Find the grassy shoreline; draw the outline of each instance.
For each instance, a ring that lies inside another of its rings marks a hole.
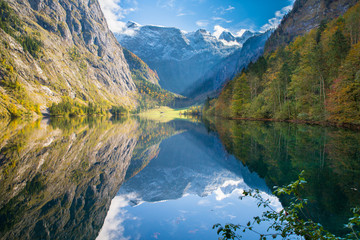
[[[271,122],[285,122],[299,124],[312,125],[316,125],[324,127],[333,127],[338,128],[349,129],[354,131],[358,131],[360,130],[360,126],[359,124],[351,123],[345,123],[326,121],[315,121],[307,120],[289,119],[283,120],[285,119],[267,118],[256,118],[236,117],[227,117],[216,115],[205,115],[205,119],[211,117],[232,120],[254,121]]]
[[[151,109],[138,113],[137,115],[143,118],[145,118],[151,120],[162,122],[166,122],[177,119],[188,119],[186,120],[192,119],[187,116],[186,116],[181,113],[184,113],[188,108],[177,109],[173,109],[169,107],[165,106],[155,108]]]

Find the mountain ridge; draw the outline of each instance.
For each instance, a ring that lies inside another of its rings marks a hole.
[[[160,78],[160,85],[164,88],[173,92],[181,93],[188,88],[205,73],[218,64],[224,59],[239,48],[251,35],[250,31],[241,37],[235,37],[231,34],[234,38],[229,42],[224,39],[225,32],[221,39],[219,39],[204,29],[200,29],[194,32],[186,32],[174,27],[167,27],[148,25],[142,26],[134,22],[129,21],[127,24],[127,29],[124,34],[114,33],[121,45],[128,49],[138,56],[153,69],[156,70]]]

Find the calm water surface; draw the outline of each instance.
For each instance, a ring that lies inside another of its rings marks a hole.
[[[262,213],[252,198],[239,199],[243,189],[260,189],[265,197],[271,199],[272,206],[279,209],[288,203],[288,199],[278,199],[271,194],[273,187],[285,185],[296,179],[303,169],[308,183],[302,195],[310,200],[309,209],[312,218],[333,232],[339,234],[344,233],[343,225],[350,215],[349,208],[360,205],[360,138],[359,133],[347,130],[281,123],[272,123],[216,120],[204,123],[185,121],[175,121],[160,123],[139,119],[110,119],[59,119],[38,121],[30,124],[15,122],[0,124],[0,239],[217,239],[216,231],[211,229],[214,223],[245,223],[253,217]],[[244,239],[257,239],[256,235],[248,234]],[[265,225],[258,227],[259,231],[266,229]]]

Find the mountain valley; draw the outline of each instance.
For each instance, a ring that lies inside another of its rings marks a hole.
[[[147,63],[152,69],[156,71],[160,79],[160,86],[170,91],[180,94],[189,95],[194,95],[188,90],[193,88],[194,84],[199,85],[210,79],[219,83],[213,88],[218,89],[227,80],[232,78],[237,71],[261,54],[265,42],[252,46],[250,39],[267,38],[268,34],[264,34],[247,31],[241,36],[236,37],[230,32],[225,30],[220,34],[218,38],[213,35],[204,29],[200,29],[194,32],[185,32],[179,29],[175,28],[156,26],[142,26],[133,22],[128,22],[126,31],[123,33],[114,33],[121,45],[134,53]],[[248,47],[246,53],[241,52],[244,46]]]

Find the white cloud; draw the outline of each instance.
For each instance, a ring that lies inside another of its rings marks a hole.
[[[216,21],[221,20],[224,18],[216,17],[211,18]]]
[[[206,20],[198,20],[197,22],[196,20],[196,25],[200,27],[205,27],[210,23]]]
[[[120,20],[124,19],[129,13],[136,11],[136,7],[126,8],[122,8],[120,5],[121,0],[99,0],[100,5],[108,24],[109,28],[114,32],[122,32],[126,31],[126,24]],[[131,3],[135,6],[137,5],[137,4],[136,0]]]
[[[202,199],[198,201],[198,205],[205,206],[210,206],[211,204],[211,202],[207,199]]]
[[[213,36],[216,36],[214,37],[219,38],[222,32],[224,31],[228,31],[228,29],[224,28],[219,25],[215,25],[214,27],[214,31]]]
[[[261,31],[264,32],[270,29],[274,29],[280,24],[283,17],[286,14],[292,9],[293,5],[288,5],[290,6],[287,6],[278,11],[275,12],[275,17],[268,20],[268,23],[267,23],[261,27]],[[293,3],[293,1],[289,1]]]
[[[195,13],[191,11],[186,10],[183,8],[179,8],[177,11],[178,14],[176,16],[178,17],[191,15],[195,15]]]
[[[237,32],[236,32],[235,36],[238,37],[242,37],[245,32],[249,30],[246,29],[242,29],[240,30]]]
[[[230,20],[224,19],[226,18],[216,17],[212,17],[212,20],[216,21],[220,21],[228,23],[229,23],[233,22]]]
[[[221,186],[214,191],[216,201],[220,201],[233,195],[237,195],[240,196],[243,192],[244,189],[240,188],[239,186],[245,184],[243,179],[238,179],[240,180],[228,180],[224,182]],[[233,189],[230,193],[224,193],[222,189],[228,187],[229,186],[233,186],[237,188]]]
[[[111,202],[111,204],[103,225],[98,236],[97,236],[96,240],[122,239],[126,240],[130,239],[129,237],[125,238],[124,233],[125,230],[123,224],[126,219],[134,219],[134,217],[130,216],[128,212],[123,208],[129,206],[129,199],[136,196],[133,192],[125,196],[116,196]]]
[[[228,11],[235,10],[235,7],[234,7],[230,5],[229,4],[228,8],[225,9],[225,11]]]
[[[157,6],[159,6],[163,8],[169,8],[171,9],[175,7],[175,0],[157,0]]]
[[[224,199],[228,198],[233,195],[241,195],[243,191],[243,189],[235,189],[230,193],[224,193],[221,188],[219,188],[214,191],[215,197],[216,200],[218,201],[222,201]]]
[[[235,10],[235,7],[234,7],[230,5],[227,7],[223,7],[223,6],[216,9],[214,12],[216,14],[224,15],[225,14],[228,12]]]

